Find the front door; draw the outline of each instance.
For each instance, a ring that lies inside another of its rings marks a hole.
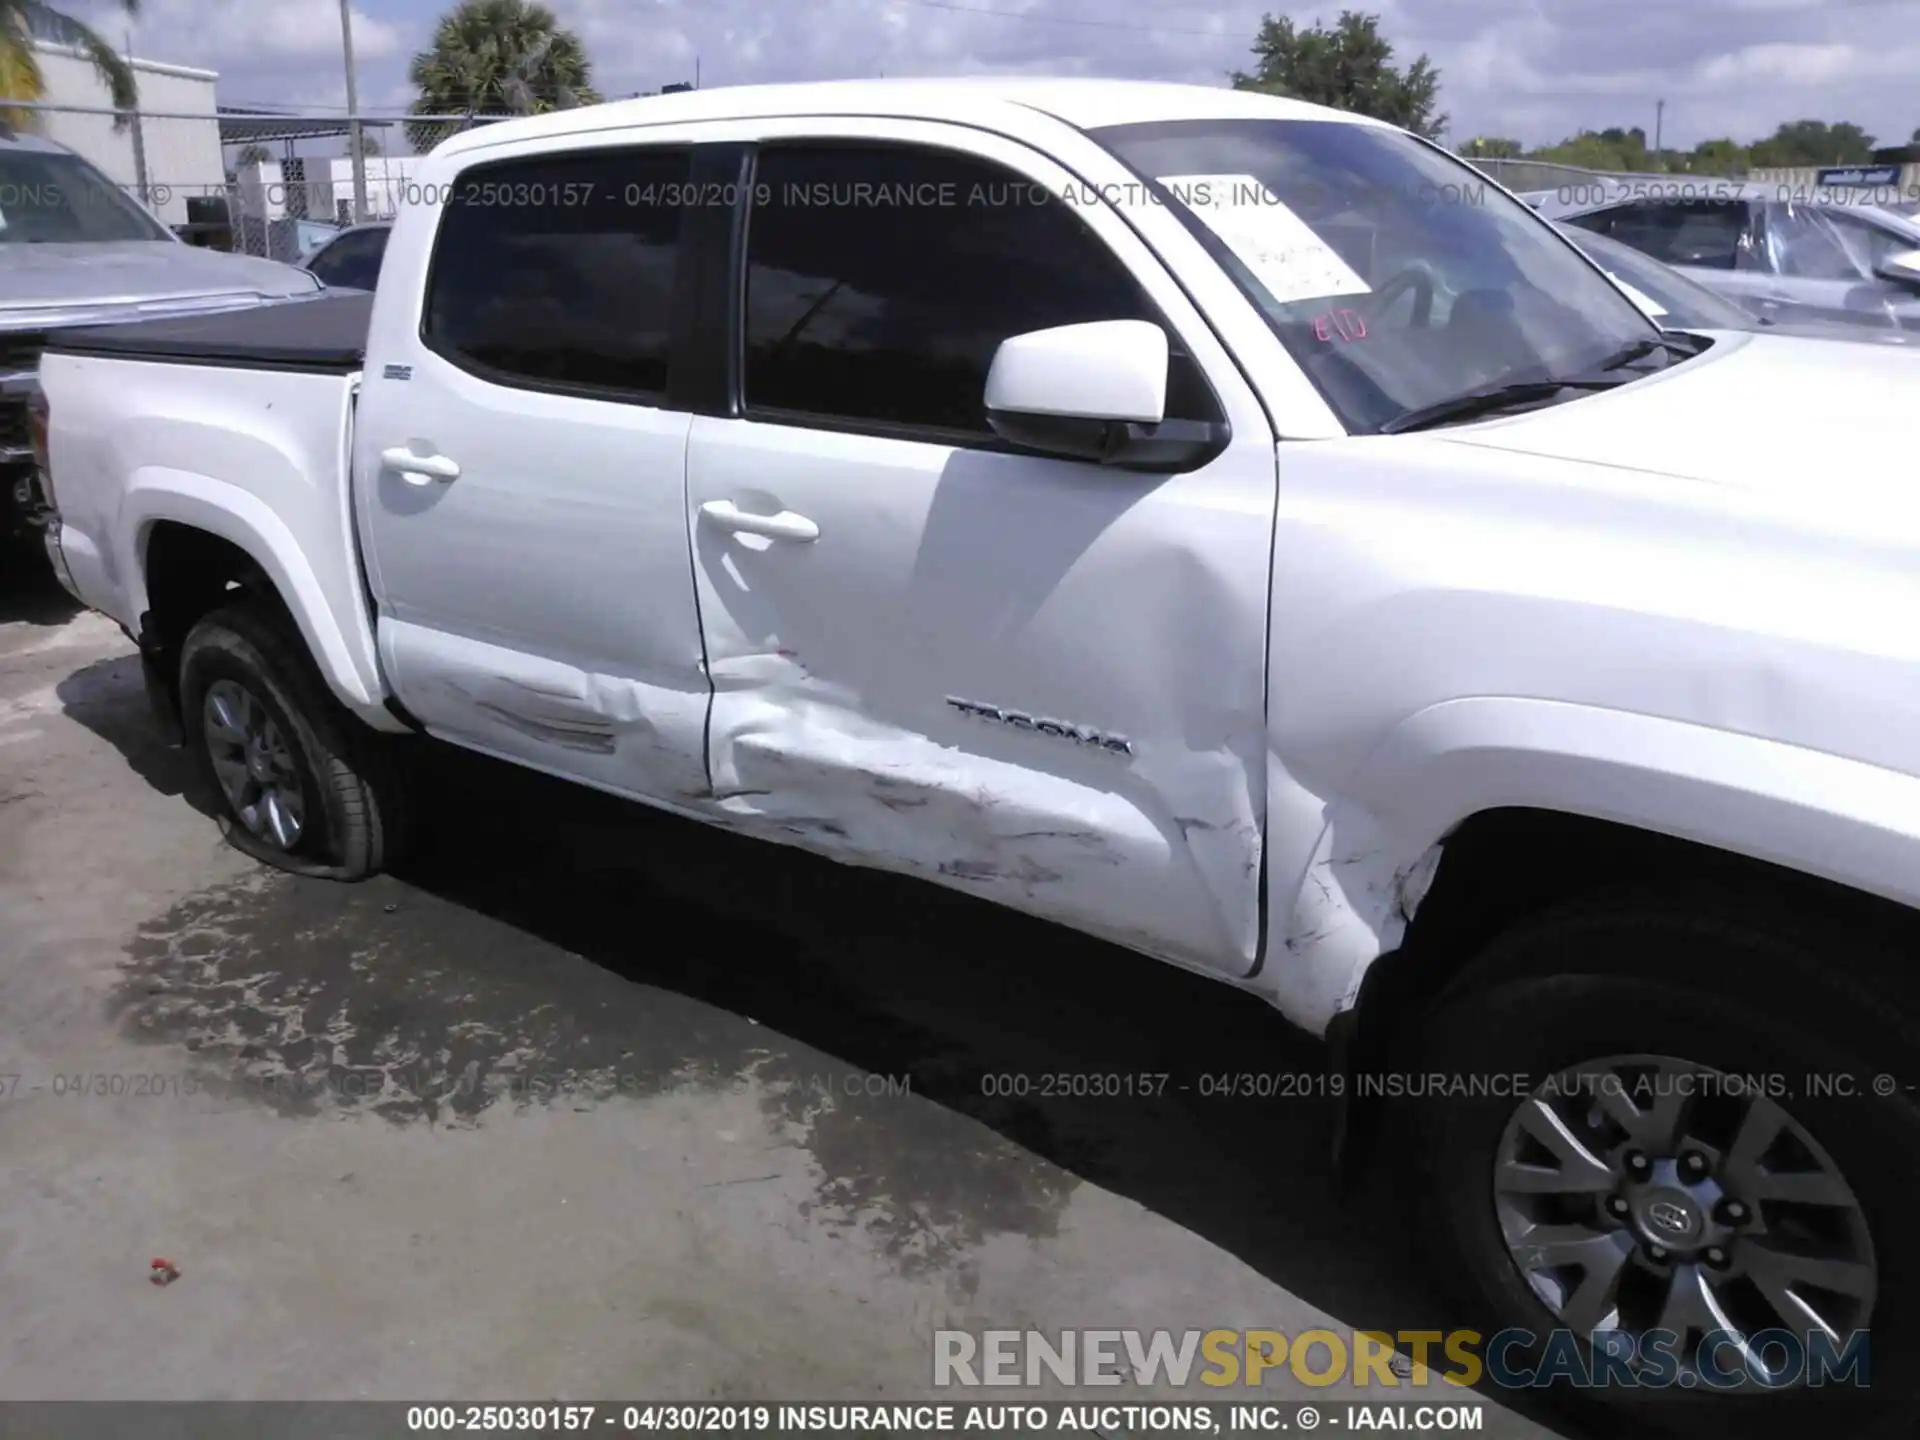
[[[1765,246],[1779,277],[1779,318],[1857,325],[1866,331],[1893,331],[1920,326],[1920,297],[1877,276],[1877,264],[1903,247],[1900,237],[1832,204],[1775,202],[1764,207]]]
[[[852,861],[913,872],[1183,963],[1243,975],[1257,960],[1265,784],[1265,635],[1276,478],[1274,438],[1258,404],[1185,296],[1111,208],[1054,198],[1083,188],[1042,156],[976,131],[872,121],[862,137],[788,139],[760,150],[745,248],[741,415],[695,419],[689,455],[689,518],[713,698],[709,752],[716,802],[749,828]],[[1137,318],[1163,323],[1176,353],[1168,416],[1229,419],[1234,437],[1223,454],[1187,474],[1142,475],[1014,452],[986,427],[982,386],[997,342],[1015,333],[1086,321]]]
[[[416,247],[394,247],[383,275],[370,353],[377,358],[358,404],[354,466],[383,666],[401,702],[437,736],[626,793],[674,802],[705,794],[703,735],[707,698],[683,512],[688,415],[665,407],[672,302],[679,265],[680,197],[689,168],[686,151],[602,148],[521,156],[468,169],[453,180],[430,259]]]

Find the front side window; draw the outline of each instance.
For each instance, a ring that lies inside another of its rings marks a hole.
[[[1903,248],[1900,236],[1832,206],[1778,202],[1766,207],[1766,239],[1776,267],[1782,275],[1806,279],[1865,281],[1872,279],[1880,262]]]
[[[758,158],[747,241],[743,389],[748,413],[804,416],[969,439],[990,436],[983,402],[987,372],[1000,342],[1016,334],[1074,323],[1124,319],[1162,320],[1129,270],[1061,199],[999,165],[957,153],[905,145],[812,143],[766,149]],[[1169,417],[1214,418],[1211,394],[1169,330],[1175,356],[1169,394]]]
[[[505,383],[627,397],[655,398],[666,390],[671,310],[679,248],[681,205],[690,162],[685,152],[607,150],[505,162],[467,170],[454,183],[439,226],[429,280],[422,334],[429,348],[485,378]]]
[[[173,241],[173,237],[94,167],[75,155],[0,144],[0,244],[105,243],[123,241]]]
[[[1124,125],[1096,130],[1093,135],[1142,179],[1148,196],[1171,207],[1241,286],[1350,431],[1371,433],[1482,387],[1533,383],[1582,374],[1660,336],[1650,320],[1532,210],[1488,186],[1478,173],[1398,129],[1343,121],[1241,119]]]

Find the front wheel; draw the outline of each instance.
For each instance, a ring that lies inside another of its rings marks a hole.
[[[265,863],[298,874],[354,881],[377,872],[395,857],[404,821],[404,775],[384,738],[367,729],[337,704],[282,616],[263,607],[247,604],[212,612],[194,626],[181,649],[180,690],[182,733],[206,788],[219,799],[222,831],[235,848]]]
[[[1485,1330],[1488,1380],[1629,1411],[1644,1424],[1700,1436],[1910,1434],[1920,1385],[1906,1359],[1920,1343],[1913,1289],[1920,1280],[1914,1197],[1920,1194],[1920,1120],[1905,1089],[1915,1073],[1911,1024],[1859,983],[1878,958],[1863,946],[1795,939],[1794,928],[1641,902],[1580,907],[1529,924],[1498,941],[1427,1021],[1422,1072],[1437,1083],[1420,1101],[1422,1145],[1438,1240]]]

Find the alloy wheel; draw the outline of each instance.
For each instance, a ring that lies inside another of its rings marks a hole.
[[[1782,1389],[1799,1383],[1806,1370],[1782,1335],[1804,1347],[1817,1332],[1838,1347],[1867,1324],[1879,1283],[1871,1238],[1861,1205],[1829,1154],[1783,1107],[1769,1078],[1732,1075],[1667,1056],[1629,1055],[1602,1058],[1555,1075],[1522,1100],[1504,1130],[1492,1174],[1497,1218],[1512,1262],[1557,1320],[1604,1351],[1639,1357],[1649,1337],[1666,1334],[1683,1384],[1699,1383],[1702,1365]]]
[[[295,849],[305,831],[305,787],[292,750],[280,728],[261,700],[238,682],[222,678],[208,687],[203,706],[203,730],[213,771],[237,819],[251,835],[285,852]]]

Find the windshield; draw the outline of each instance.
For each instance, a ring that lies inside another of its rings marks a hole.
[[[1350,432],[1369,433],[1470,389],[1580,375],[1630,346],[1659,337],[1657,326],[1532,211],[1498,190],[1476,171],[1403,132],[1383,126],[1337,121],[1279,119],[1190,121],[1105,127],[1092,134],[1170,203],[1251,298]]]
[[[171,241],[172,236],[94,168],[75,155],[58,152],[0,146],[0,243],[101,243],[119,241]]]
[[[1665,329],[1754,330],[1754,317],[1738,306],[1622,242],[1590,231],[1570,228],[1562,232],[1615,280]]]

